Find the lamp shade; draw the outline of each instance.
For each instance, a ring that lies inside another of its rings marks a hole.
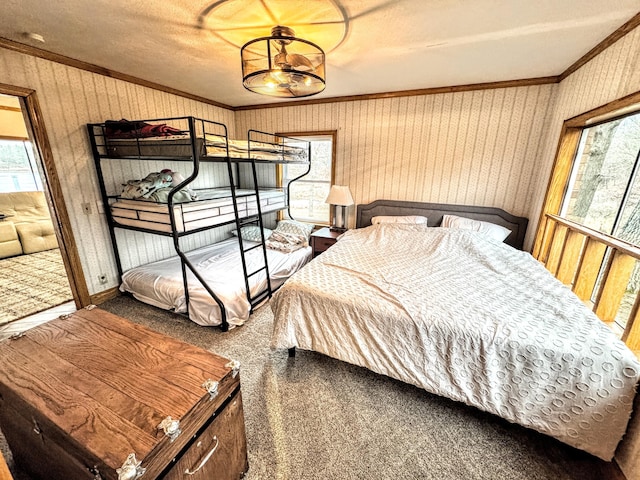
[[[332,185],[328,196],[324,202],[333,205],[348,206],[354,204],[354,201],[348,186]]]
[[[245,88],[256,93],[278,97],[304,97],[319,93],[325,89],[325,53],[320,47],[309,41],[295,37],[292,29],[282,26],[277,26],[272,29],[272,36],[258,38],[247,43],[241,49],[243,84]]]

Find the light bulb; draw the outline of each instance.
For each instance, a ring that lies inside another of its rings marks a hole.
[[[281,83],[287,83],[289,79],[288,80],[288,75],[284,72],[281,70],[277,69],[272,72],[273,77],[274,77],[276,82]]]

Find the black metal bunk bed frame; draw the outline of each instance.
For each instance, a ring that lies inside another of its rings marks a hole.
[[[289,182],[285,190],[285,206],[290,218],[289,201],[291,184],[309,173],[311,166],[311,150],[310,143],[305,141],[307,150],[306,162],[284,161],[284,151],[286,142],[303,142],[298,139],[252,129],[248,130],[247,138],[248,142],[247,159],[230,156],[228,132],[225,124],[218,122],[188,116],[132,121],[131,124],[157,124],[161,122],[188,121],[188,130],[182,132],[188,135],[190,155],[184,156],[172,155],[162,156],[142,154],[140,139],[145,137],[129,137],[137,146],[137,155],[109,155],[107,129],[107,123],[93,123],[87,124],[99,185],[108,225],[120,282],[123,272],[115,230],[119,228],[164,236],[172,236],[174,248],[181,262],[186,309],[185,315],[189,318],[189,292],[187,269],[191,272],[220,308],[221,318],[220,329],[226,332],[229,328],[225,305],[198,272],[180,245],[180,238],[186,236],[235,223],[237,231],[247,299],[250,305],[250,312],[264,300],[271,297],[273,292],[268,266],[266,244],[256,165],[260,163],[307,163],[306,171]],[[107,193],[101,161],[106,159],[131,160],[143,161],[149,160],[193,162],[193,172],[177,185],[172,188],[168,195],[167,205],[171,229],[170,233],[117,223],[113,217],[110,206],[110,200],[116,200],[120,196]],[[174,196],[198,178],[201,162],[211,162],[226,163],[234,213],[233,220],[180,232],[176,225]],[[250,163],[257,211],[256,215],[241,216],[238,207],[236,182],[239,182],[239,163]],[[206,138],[205,125],[215,126],[223,131],[226,148],[226,156],[206,156],[206,145],[203,156],[198,148],[197,123],[202,127],[202,138]],[[276,137],[278,142],[259,142],[270,144],[277,150],[282,149],[282,160],[262,160],[251,157],[252,138],[257,135]],[[261,234],[261,242],[245,249],[241,232],[242,226],[257,224]],[[245,253],[257,248],[262,248],[264,265],[256,270],[248,273]],[[266,288],[252,296],[249,282],[249,278],[265,270],[267,284]]]

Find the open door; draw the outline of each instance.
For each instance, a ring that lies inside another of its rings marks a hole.
[[[49,211],[55,235],[73,299],[77,308],[81,308],[91,303],[75,241],[72,232],[50,146],[35,92],[29,89],[2,84],[0,84],[0,94],[9,95],[17,97],[27,130],[27,135],[32,146],[34,162],[42,182],[41,188]]]

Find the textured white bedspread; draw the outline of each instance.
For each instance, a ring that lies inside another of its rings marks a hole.
[[[188,257],[198,272],[225,305],[227,320],[230,325],[242,325],[249,317],[250,305],[246,297],[246,289],[237,238],[230,239],[187,253]],[[177,256],[168,259],[140,266],[123,273],[120,290],[132,293],[134,297],[144,302],[161,308],[178,312],[186,312],[186,301],[180,260]],[[189,308],[190,320],[207,327],[221,324],[220,310],[217,304],[194,275],[187,270],[189,286]],[[307,247],[289,254],[267,249],[267,255],[272,288],[277,288],[293,273],[304,265],[311,258],[311,248]],[[256,248],[246,253],[245,257],[248,272],[252,272],[264,266],[262,249]],[[253,296],[266,288],[266,273],[262,271],[250,277],[249,285]],[[244,240],[244,249],[248,248],[256,243]]]
[[[335,245],[291,277],[270,302],[275,315],[272,343],[273,348],[298,348],[316,351],[372,370],[481,409],[548,435],[609,461],[626,429],[640,372],[640,365],[631,351],[566,287],[527,253],[483,239],[478,232],[397,224],[373,226],[347,232]]]

